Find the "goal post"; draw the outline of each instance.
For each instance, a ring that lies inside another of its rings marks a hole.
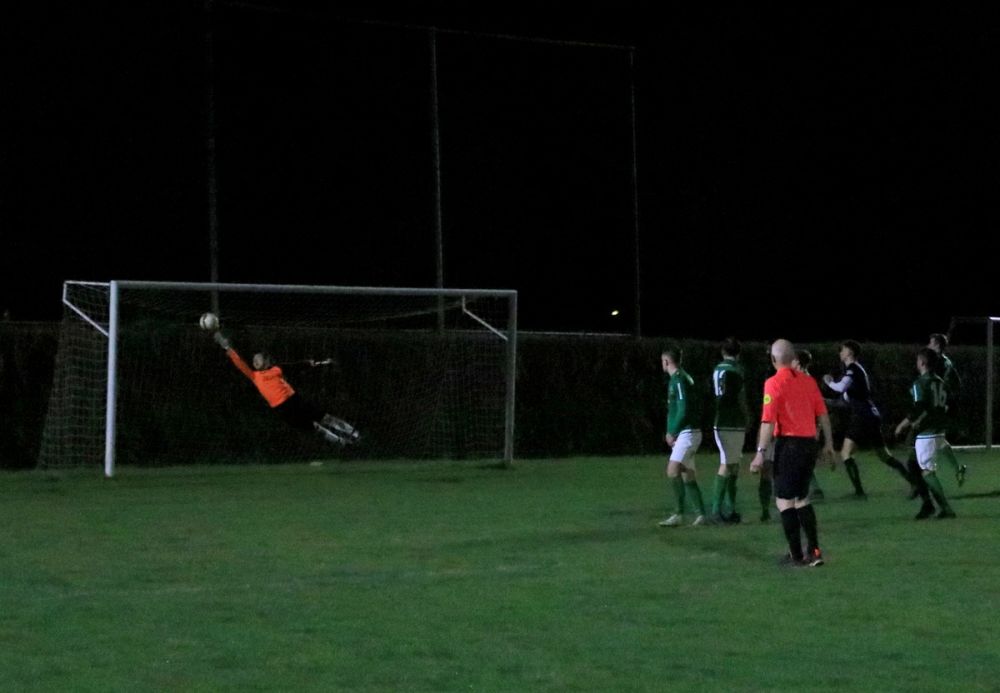
[[[948,328],[949,352],[963,381],[960,404],[962,418],[970,433],[969,439],[955,446],[961,448],[979,448],[992,449],[997,428],[995,420],[997,389],[996,371],[997,361],[995,327],[1000,321],[999,316],[974,316],[970,317],[953,317]]]
[[[93,282],[66,281],[63,292],[64,313],[52,390],[38,462],[46,467],[100,463],[109,478],[121,463],[143,465],[258,462],[262,463],[340,457],[367,459],[485,459],[513,463],[517,344],[517,292],[485,289],[446,289],[129,281]],[[362,443],[347,450],[288,425],[267,404],[206,331],[199,328],[199,316],[210,309],[220,314],[222,331],[246,363],[258,352],[269,353],[301,398],[329,415],[354,423],[362,434]]]

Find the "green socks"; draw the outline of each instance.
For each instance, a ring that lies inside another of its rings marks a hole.
[[[705,513],[702,495],[699,487],[697,481],[692,480],[692,481],[683,483],[687,488],[687,493],[691,495],[692,500],[696,510],[699,515],[704,515]]]
[[[736,502],[737,484],[738,474],[732,473],[728,475],[726,482],[726,487],[730,505],[731,512],[736,512]]]
[[[946,445],[937,451],[937,454],[946,459],[951,466],[954,472],[958,473],[960,465],[950,445]]]
[[[715,475],[712,500],[712,514],[717,515],[721,514],[722,508],[728,485],[728,476]]]
[[[712,503],[712,507],[711,511],[713,515],[721,515],[726,508],[728,499],[728,508],[731,512],[735,511],[736,506],[735,502],[737,486],[737,474],[728,473],[726,476],[716,475],[713,487]]]
[[[951,512],[952,510],[944,494],[943,489],[939,480],[934,472],[931,472],[923,475],[924,480],[929,488],[932,494],[942,510]]]
[[[683,516],[685,504],[685,484],[681,476],[678,475],[674,477],[670,477],[670,481],[676,498],[676,514]]]

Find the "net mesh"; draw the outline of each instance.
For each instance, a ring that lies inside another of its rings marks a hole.
[[[406,458],[499,459],[504,456],[506,409],[508,295],[443,296],[328,293],[317,291],[210,290],[122,287],[119,300],[115,464],[153,465],[187,463],[264,463],[336,457],[391,459]],[[107,340],[108,288],[69,283],[54,389],[46,422],[40,461],[46,467],[103,462],[107,368]],[[224,334],[247,363],[257,351],[269,353],[300,397],[321,411],[350,422],[360,431],[362,443],[347,447],[333,445],[318,433],[292,428],[272,409],[198,322],[200,315],[216,305]],[[326,365],[308,367],[308,360],[329,361]]]

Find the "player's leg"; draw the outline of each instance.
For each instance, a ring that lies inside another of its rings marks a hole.
[[[818,466],[823,456],[821,451],[818,451],[813,467],[813,472],[811,475],[809,489],[809,498],[814,501],[822,500],[825,498],[825,494],[816,475],[815,470]],[[817,448],[822,448],[824,441],[824,437],[822,431],[817,437]]]
[[[825,563],[819,546],[817,518],[809,497],[810,487],[810,480],[814,478],[814,474],[818,452],[818,444],[814,441],[807,440],[797,444],[801,447],[798,475],[797,487],[792,490],[797,494],[794,503],[801,528],[806,537],[806,544],[805,562],[812,567],[816,567]]]
[[[329,442],[340,445],[346,444],[346,439],[334,432],[322,426],[319,422],[322,414],[296,393],[273,409],[291,427],[304,432],[316,432]]]
[[[682,431],[677,442],[684,441],[679,452],[682,458],[682,476],[684,480],[686,496],[690,498],[697,515],[691,525],[701,525],[706,522],[704,501],[697,480],[694,456],[701,443],[702,437],[701,431]],[[675,450],[679,447],[675,444]]]
[[[683,467],[682,462],[682,458],[675,460],[673,451],[672,449],[671,456],[667,464],[666,471],[669,486],[673,492],[676,504],[674,512],[666,518],[658,523],[661,526],[678,526],[682,524],[685,507],[685,485],[681,473]]]
[[[688,483],[688,477],[694,477],[694,455],[701,442],[701,433],[686,430],[679,433],[673,445],[667,466],[667,476],[676,501],[676,508],[673,514],[660,522],[659,526],[678,526],[682,524],[685,508],[685,504],[689,490],[697,491],[697,497],[692,496],[692,501],[698,514],[696,520],[700,525],[704,520],[704,509],[700,492],[695,481],[693,487]]]
[[[716,476],[715,475],[712,494],[711,517],[713,522],[722,522],[722,506],[728,480],[728,470],[726,464],[726,451],[725,442],[723,438],[722,431],[714,428],[714,436],[717,446],[719,452],[720,462]]]
[[[803,560],[801,541],[801,523],[795,504],[797,492],[795,488],[798,484],[798,474],[794,457],[796,451],[788,439],[778,439],[774,457],[774,482],[775,502],[781,521],[782,529],[788,545],[788,559],[791,565],[801,565]]]
[[[917,460],[923,473],[923,478],[939,508],[937,518],[954,518],[955,514],[948,501],[936,473],[936,459],[939,451],[947,442],[943,436],[933,436],[935,437],[917,438],[916,445]]]
[[[789,558],[791,562],[814,567],[824,564],[819,546],[817,524],[815,512],[808,499],[809,485],[816,459],[816,441],[807,439],[783,439],[779,441],[781,449],[776,452],[775,495],[782,522],[782,526],[789,548]],[[807,550],[803,555],[801,541],[801,533],[806,534]]]
[[[760,477],[758,485],[758,498],[761,509],[761,514],[760,519],[763,523],[770,520],[770,508],[773,498],[774,454],[774,444],[773,440],[764,453],[764,462],[760,472]]]
[[[318,422],[313,421],[312,424],[314,430],[324,438],[328,442],[342,446],[348,445],[349,441],[344,437],[323,426]]]
[[[937,454],[939,458],[945,460],[953,470],[959,487],[964,484],[967,471],[967,466],[959,463],[958,459],[949,443],[946,442],[943,447],[939,449]]]
[[[727,521],[737,523],[742,519],[737,509],[736,499],[738,488],[738,480],[743,459],[743,447],[746,437],[746,431],[732,431],[726,436],[727,452],[727,460],[726,465],[728,473],[726,488],[726,495],[729,511],[726,517]]]
[[[810,477],[809,488],[809,497],[813,500],[822,500],[825,498],[825,494],[817,478],[814,470]],[[815,463],[814,468],[815,470]]]
[[[740,466],[739,464],[728,465],[730,472],[727,478],[727,485],[726,492],[729,510],[725,517],[726,522],[733,523],[739,523],[741,520],[741,515],[737,510],[736,498],[738,489],[738,482]]]
[[[326,413],[321,415],[320,425],[331,430],[335,431],[350,442],[355,443],[360,441],[360,434],[354,426],[344,420]]]
[[[962,420],[960,404],[957,400],[948,403],[947,412],[947,418],[948,422],[946,435],[946,439],[958,439],[962,436],[960,431]],[[959,487],[964,484],[968,466],[959,462],[949,442],[944,447],[938,451],[938,457],[945,460],[952,467]]]
[[[348,431],[334,425],[335,420],[325,414],[316,405],[295,393],[287,402],[291,405],[289,413],[305,428],[312,428],[328,442],[341,446],[347,446],[357,441]]]
[[[738,476],[739,467],[745,433],[741,431],[721,431],[716,429],[714,433],[720,456],[720,464],[714,482],[711,510],[711,520],[717,523],[732,518],[735,512],[736,481]],[[727,500],[729,513],[726,512]]]
[[[849,430],[843,441],[840,454],[847,475],[854,489],[854,496],[857,498],[866,498],[866,494],[862,485],[859,469],[853,455],[858,447],[854,439],[849,436],[853,433]]]
[[[921,507],[914,519],[920,520],[928,518],[934,514],[935,507],[931,499],[930,489],[924,478],[914,450],[908,458],[907,463],[908,469],[914,477],[918,481],[914,488],[916,495],[921,501]]]
[[[908,482],[915,491],[917,483],[912,479],[911,475],[904,464],[890,452],[887,446],[879,424],[874,424],[871,433],[871,439],[875,448],[876,454],[882,463],[894,470]]]

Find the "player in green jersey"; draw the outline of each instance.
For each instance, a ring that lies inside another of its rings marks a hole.
[[[929,338],[927,347],[936,352],[938,359],[933,372],[943,380],[948,399],[947,415],[949,419],[949,429],[954,426],[961,390],[961,379],[951,359],[945,352],[949,342],[948,337],[941,333],[932,333]],[[959,486],[963,485],[967,471],[967,466],[959,463],[950,445],[939,453],[951,466],[955,474]]]
[[[676,512],[660,522],[659,526],[672,527],[684,524],[685,497],[689,497],[697,515],[691,524],[695,526],[705,524],[705,510],[701,492],[697,482],[694,455],[701,443],[702,433],[700,428],[701,398],[693,378],[681,368],[682,351],[677,348],[666,348],[661,355],[662,370],[669,375],[667,424],[665,440],[672,451],[665,471],[676,497]]]
[[[898,424],[895,431],[897,438],[911,428],[915,436],[914,444],[917,462],[927,489],[921,489],[924,503],[916,519],[928,518],[935,510],[928,496],[932,496],[939,506],[937,518],[954,518],[955,514],[948,502],[936,473],[936,460],[942,450],[949,447],[946,437],[947,415],[947,392],[944,381],[932,371],[938,356],[931,348],[923,348],[918,352],[916,363],[919,376],[912,385],[913,408],[910,414]]]
[[[712,522],[716,524],[725,522],[738,523],[741,518],[736,509],[737,480],[741,463],[749,418],[749,410],[746,399],[744,367],[739,360],[741,345],[734,337],[728,337],[720,347],[722,359],[715,367],[712,378],[715,401],[714,435],[720,453],[720,465],[714,482],[711,516]]]

